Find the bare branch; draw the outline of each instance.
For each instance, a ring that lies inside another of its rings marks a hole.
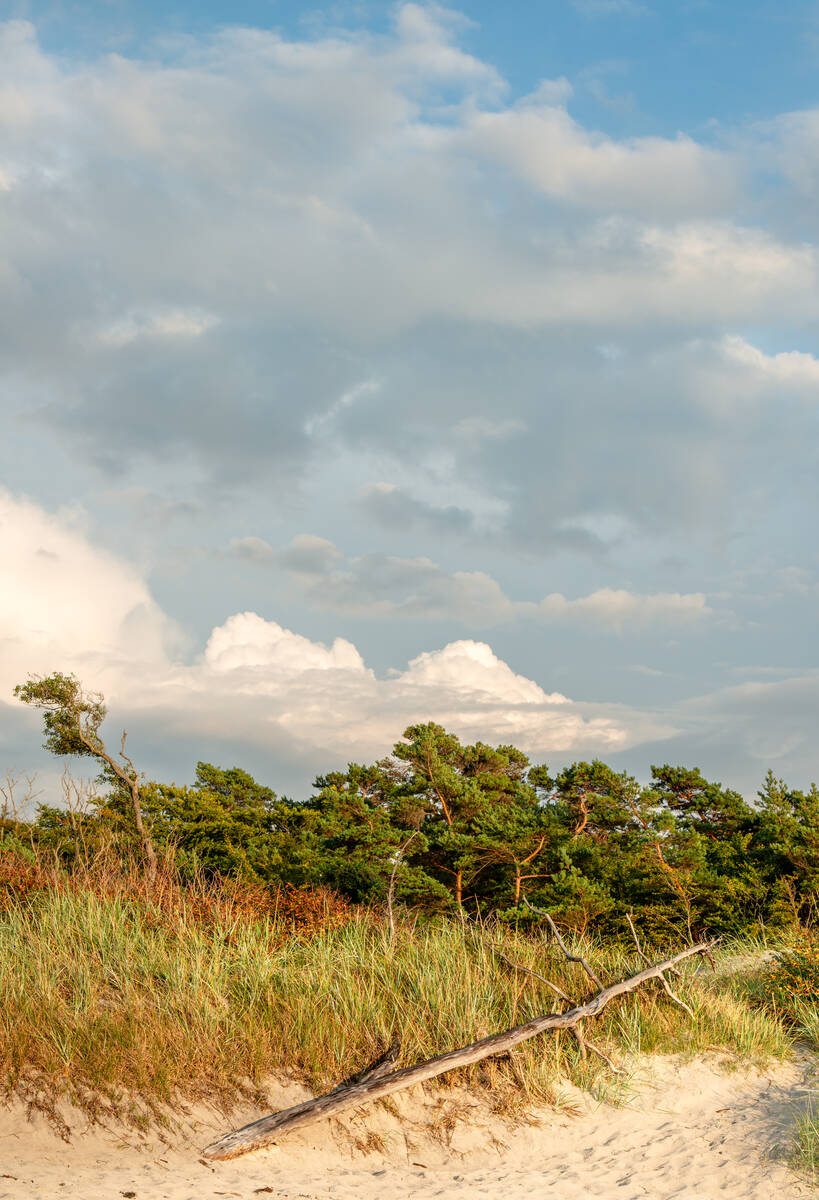
[[[506,956],[493,945],[490,944],[490,948],[495,955],[502,961],[511,968],[538,980],[552,990],[556,995],[567,1003],[573,1006],[574,1002],[557,984],[529,968],[514,962]]]
[[[686,1002],[682,1001],[673,991],[667,981],[663,973],[660,973],[657,977],[670,999],[687,1013],[693,1019],[695,1019],[695,1014]]]
[[[597,987],[602,989],[604,985],[583,957],[571,954],[561,936],[554,921],[549,913],[534,906],[524,897],[524,904],[533,912],[544,917],[547,921],[554,937],[567,960],[581,965],[589,977]]]
[[[579,1042],[582,1058],[586,1057],[586,1051],[590,1051],[602,1059],[613,1073],[620,1075],[625,1074],[621,1067],[616,1066],[612,1060],[597,1046],[585,1038],[580,1031],[579,1027],[575,1027],[571,1030]]]
[[[490,947],[495,955],[511,968],[521,973],[538,980],[548,987],[569,1005],[574,1006],[575,1002],[552,981],[527,967],[514,962],[492,945]],[[612,1071],[618,1074],[623,1073],[603,1051],[584,1037],[579,1025],[572,1028],[571,1032],[577,1041],[580,1049],[581,1056],[584,1060],[588,1049],[603,1059]]]
[[[665,991],[671,1000],[685,1011],[694,1019],[694,1014],[690,1007],[673,992],[663,973],[659,973],[658,978]],[[630,928],[639,956],[646,963],[650,963],[647,957],[643,952],[631,915],[627,914],[626,918]]]
[[[634,925],[631,914],[627,914],[626,917],[638,954],[644,963],[648,963],[649,961],[642,949],[641,944]]]

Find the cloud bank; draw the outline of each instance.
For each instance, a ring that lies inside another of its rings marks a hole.
[[[535,753],[603,752],[625,748],[647,737],[665,737],[673,728],[658,718],[624,708],[576,704],[560,693],[547,694],[537,683],[515,672],[484,643],[464,639],[419,655],[384,679],[376,676],[351,642],[339,636],[330,646],[315,642],[253,612],[237,613],[212,630],[202,653],[183,659],[178,634],[131,565],[94,547],[68,516],[50,516],[31,502],[0,492],[0,552],[14,582],[0,593],[0,700],[13,706],[12,687],[30,673],[74,671],[87,687],[103,691],[121,723],[136,715],[154,740],[168,740],[180,733],[206,743],[213,735],[272,752],[285,741],[310,758],[323,755],[335,760],[382,754],[410,723],[434,719],[466,737],[515,742]]]

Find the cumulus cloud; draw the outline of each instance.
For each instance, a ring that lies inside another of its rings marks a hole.
[[[311,641],[253,613],[235,614],[211,633],[202,660],[206,668],[225,675],[244,668],[263,673],[262,689],[266,686],[272,672],[296,676],[315,671],[338,670],[369,674],[356,648],[348,641],[338,637],[329,648]]]
[[[89,543],[79,518],[69,512],[52,516],[33,503],[0,489],[0,561],[4,565],[0,592],[0,671],[3,699],[9,701],[11,688],[29,673],[58,669],[68,661],[81,671],[108,677],[136,663],[146,672],[165,666],[169,647],[178,644],[181,634],[156,604],[138,570]]]
[[[134,567],[97,549],[68,518],[50,515],[30,503],[3,493],[0,511],[0,553],[8,573],[0,602],[0,702],[13,706],[12,687],[29,673],[74,670],[88,687],[102,689],[122,721],[135,716],[157,745],[180,734],[206,743],[214,735],[230,742],[237,755],[244,745],[275,752],[284,745],[311,762],[317,754],[373,756],[384,751],[410,722],[436,719],[464,736],[515,741],[534,752],[622,749],[647,736],[662,737],[673,731],[668,721],[622,707],[577,705],[560,693],[546,693],[536,682],[515,672],[484,643],[464,639],[421,654],[383,679],[376,676],[350,641],[340,637],[325,646],[252,612],[237,613],[212,630],[202,654],[184,659],[170,624]]]

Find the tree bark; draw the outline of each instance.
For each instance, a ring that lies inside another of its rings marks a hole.
[[[140,840],[145,862],[145,873],[149,882],[153,883],[157,877],[158,861],[154,846],[143,820],[139,783],[139,774],[130,758],[125,754],[126,732],[122,732],[120,755],[130,767],[130,774],[109,754],[104,745],[99,739],[95,742],[88,737],[78,720],[76,727],[82,741],[89,753],[105,762],[117,778],[129,789],[136,830]]]
[[[544,1014],[522,1025],[486,1038],[413,1066],[373,1078],[369,1074],[358,1082],[255,1121],[229,1134],[207,1147],[203,1152],[208,1159],[230,1159],[273,1142],[284,1134],[340,1112],[425,1081],[454,1069],[471,1065],[486,1058],[507,1052],[519,1044],[549,1029],[573,1029],[584,1019],[594,1018],[616,997],[629,993],[650,980],[662,977],[663,973],[690,956],[706,952],[716,943],[710,942],[688,947],[669,959],[650,967],[627,979],[603,988],[588,1000],[563,1013]]]

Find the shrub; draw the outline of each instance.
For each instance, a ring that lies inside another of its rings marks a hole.
[[[790,1020],[801,1020],[806,1007],[819,1006],[819,937],[811,932],[801,931],[795,938],[794,944],[778,952],[773,960],[764,970],[760,981],[763,991],[774,1005]]]

